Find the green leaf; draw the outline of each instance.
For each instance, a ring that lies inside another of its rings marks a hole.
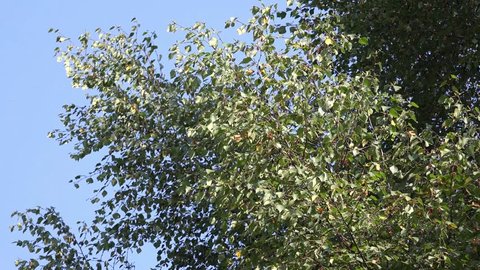
[[[389,113],[392,117],[397,118],[399,117],[399,115],[396,109],[394,108],[390,108]]]
[[[364,45],[368,45],[368,38],[366,37],[360,37],[358,42],[360,43],[358,44]]]

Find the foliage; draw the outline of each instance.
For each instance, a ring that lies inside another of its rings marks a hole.
[[[416,112],[421,128],[424,123],[433,123],[439,131],[448,113],[437,101],[443,95],[451,95],[456,91],[460,92],[462,103],[466,106],[478,106],[480,76],[478,64],[480,60],[479,44],[480,36],[480,1],[440,1],[436,0],[418,1],[375,0],[361,1],[353,1],[347,0],[331,1],[303,0],[300,7],[293,9],[296,16],[312,24],[323,19],[317,9],[328,10],[338,16],[339,24],[338,31],[357,34],[369,43],[364,46],[354,46],[352,50],[339,57],[338,68],[344,72],[373,71],[382,84],[396,83],[402,87],[400,92],[406,98],[412,98],[420,107]]]
[[[136,21],[129,33],[114,27],[108,33],[97,29],[98,39],[82,34],[77,47],[61,36],[57,40],[64,45],[56,51],[75,87],[89,89],[86,106],[66,105],[62,119],[65,129],[51,133],[61,144],[72,143],[76,146],[72,158],[79,159],[100,150],[105,154],[90,176],[75,179],[73,184],[94,183],[101,185],[91,203],[99,205],[92,223],[79,223],[79,232],[73,232],[54,209],[33,209],[13,214],[20,219],[16,229],[32,235],[32,239],[17,241],[18,245],[29,249],[37,257],[16,262],[19,269],[129,269],[128,252],[141,250],[143,245],[152,244],[158,251],[158,268],[195,269],[279,268],[284,269],[362,269],[473,268],[480,263],[480,206],[479,129],[480,109],[462,105],[458,91],[440,99],[449,119],[442,124],[446,131],[455,126],[455,132],[437,133],[430,125],[417,129],[415,109],[419,105],[402,98],[400,86],[380,82],[373,72],[342,72],[336,69],[336,61],[353,47],[365,46],[367,39],[338,31],[338,16],[324,12],[321,20],[313,25],[273,6],[252,7],[253,18],[245,24],[233,18],[226,23],[227,28],[236,27],[238,34],[250,34],[252,41],[224,42],[219,34],[201,23],[185,28],[173,23],[168,30],[186,32],[185,39],[171,47],[169,57],[175,60],[175,67],[166,78],[159,63],[154,33],[139,31]]]

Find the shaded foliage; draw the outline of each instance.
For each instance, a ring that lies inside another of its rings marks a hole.
[[[294,9],[295,16],[314,25],[324,18],[318,10],[327,10],[337,16],[339,31],[351,34],[357,34],[369,42],[363,46],[353,46],[353,49],[342,55],[337,63],[340,70],[347,72],[370,71],[375,73],[382,84],[396,83],[402,87],[401,93],[406,98],[412,98],[420,107],[417,111],[417,117],[420,123],[419,127],[426,123],[433,123],[438,129],[447,116],[447,111],[437,102],[442,95],[450,95],[458,89],[464,106],[478,106],[480,72],[479,71],[480,54],[479,50],[480,30],[480,1],[440,1],[436,0],[422,1],[379,1],[375,0],[357,1],[325,1],[307,0],[298,8]],[[320,34],[313,31],[313,35]]]

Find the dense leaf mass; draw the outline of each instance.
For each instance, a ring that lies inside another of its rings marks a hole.
[[[53,208],[39,208],[13,213],[20,221],[14,228],[32,235],[16,243],[36,255],[29,259],[16,261],[18,269],[132,269],[128,254],[141,251],[144,244],[153,245],[158,253],[156,268],[189,269],[403,269],[475,268],[480,262],[480,149],[479,130],[480,110],[473,104],[465,104],[465,92],[455,84],[465,86],[476,77],[453,76],[476,61],[469,51],[453,52],[446,47],[432,47],[436,41],[416,32],[411,37],[423,54],[401,50],[404,45],[387,36],[382,42],[372,29],[383,27],[380,23],[347,27],[344,20],[368,20],[376,16],[397,21],[414,28],[413,22],[390,10],[386,13],[366,11],[383,8],[379,1],[341,2],[321,9],[288,0],[289,8],[279,11],[276,6],[252,7],[253,18],[244,24],[232,17],[225,26],[243,36],[232,42],[224,42],[220,34],[200,23],[185,28],[173,23],[168,30],[185,32],[185,39],[172,46],[168,57],[175,62],[175,68],[167,74],[163,72],[155,43],[156,33],[140,31],[136,21],[129,32],[115,27],[106,32],[98,29],[96,38],[83,34],[76,45],[60,36],[61,45],[56,51],[75,87],[87,89],[87,106],[67,105],[61,118],[65,128],[51,133],[61,144],[70,143],[75,145],[74,160],[98,151],[104,155],[91,174],[73,179],[75,185],[96,183],[99,188],[91,202],[99,206],[91,223],[80,222],[77,231],[72,230]],[[449,90],[418,104],[405,95],[422,81],[418,77],[422,71],[430,85],[437,85],[443,75],[448,77]],[[444,120],[436,125],[416,118],[423,109],[438,102]],[[428,18],[411,13],[412,20],[437,20],[438,9]],[[392,36],[399,33],[401,26],[396,25],[392,30],[380,30]],[[448,40],[457,40],[457,35],[471,36],[467,32],[444,36]],[[406,63],[412,64],[411,73],[399,73]],[[347,9],[358,5],[365,5],[355,14]],[[384,64],[380,69],[371,68],[377,60]],[[463,26],[465,18],[452,15]],[[461,66],[448,63],[463,58]],[[378,52],[373,57],[366,50]]]
[[[480,0],[460,1],[440,1],[436,0],[418,1],[375,0],[357,1],[344,0],[334,1],[303,0],[303,5],[297,9],[296,17],[315,25],[321,19],[318,10],[328,10],[337,15],[340,21],[338,28],[341,32],[356,34],[368,40],[368,46],[354,46],[353,50],[342,55],[337,63],[340,70],[354,72],[369,70],[375,73],[382,84],[395,82],[402,87],[401,93],[406,98],[412,98],[420,107],[417,111],[417,117],[420,123],[433,122],[441,131],[441,123],[448,115],[443,106],[436,104],[441,95],[450,95],[455,88],[459,89],[463,103],[472,106],[478,106],[480,75],[479,69],[480,55],[479,47],[480,35]]]

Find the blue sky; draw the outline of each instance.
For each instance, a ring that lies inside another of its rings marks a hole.
[[[78,174],[85,174],[92,169],[98,158],[94,157],[78,162],[69,159],[70,146],[60,146],[54,141],[47,138],[47,133],[53,129],[62,127],[57,114],[62,112],[61,105],[69,103],[82,102],[84,93],[78,89],[72,89],[61,64],[57,63],[54,57],[55,36],[47,33],[49,28],[59,28],[65,36],[75,37],[86,31],[92,32],[98,27],[105,29],[113,25],[129,27],[131,18],[136,17],[144,30],[155,30],[159,35],[158,45],[163,52],[179,37],[166,32],[167,24],[173,20],[183,25],[190,25],[197,21],[204,21],[209,26],[221,29],[227,19],[233,16],[246,20],[250,17],[249,7],[259,3],[254,0],[231,1],[213,0],[198,1],[188,0],[165,1],[141,0],[134,1],[110,0],[63,1],[47,0],[0,0],[0,78],[1,82],[0,133],[0,269],[5,270],[14,269],[14,261],[27,253],[10,243],[22,235],[9,233],[9,226],[17,222],[10,217],[11,212],[37,206],[55,206],[72,226],[76,220],[89,219],[93,210],[88,201],[90,195],[88,187],[84,186],[77,191],[68,181]],[[154,263],[148,251],[144,256],[136,259],[138,270],[145,269]]]

